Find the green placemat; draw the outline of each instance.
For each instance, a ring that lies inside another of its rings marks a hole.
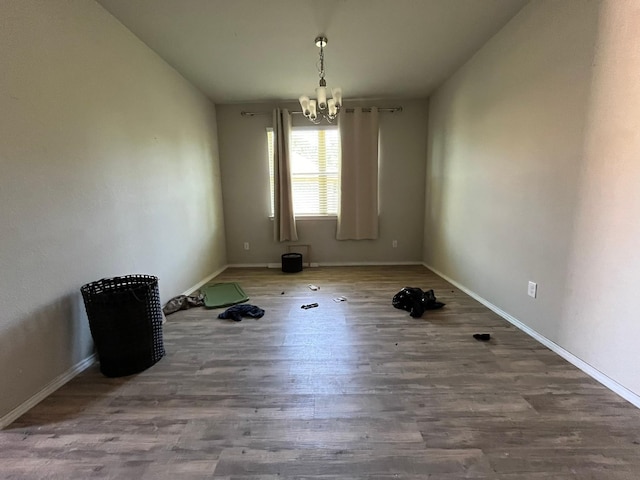
[[[229,306],[247,301],[249,298],[237,283],[216,283],[218,284],[205,285],[201,290],[204,295],[204,302],[206,307],[211,308],[216,308]]]

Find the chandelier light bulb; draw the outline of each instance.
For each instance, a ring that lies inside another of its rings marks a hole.
[[[310,100],[309,103],[310,114],[309,117],[310,119],[315,120],[317,117],[317,104],[316,100]]]
[[[316,89],[317,103],[318,109],[322,111],[323,109],[324,111],[327,107],[326,92],[326,87],[317,87]]]
[[[332,96],[335,102],[335,104],[338,109],[342,107],[342,89],[338,87],[332,89]]]
[[[302,111],[305,117],[309,117],[311,113],[310,106],[310,100],[308,96],[304,95],[303,95],[299,97],[299,101],[302,109]]]
[[[332,98],[327,101],[327,104],[328,114],[334,118],[337,113],[337,111],[335,103],[335,99]]]

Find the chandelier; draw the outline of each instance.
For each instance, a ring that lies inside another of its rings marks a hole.
[[[319,86],[315,90],[317,99],[310,99],[309,96],[303,95],[298,98],[302,109],[302,114],[315,124],[320,123],[323,118],[330,123],[336,118],[342,106],[342,90],[338,87],[331,89],[331,98],[327,99],[327,91],[324,66],[324,48],[327,44],[327,38],[323,36],[318,36],[315,40],[316,46],[320,48],[319,61]]]

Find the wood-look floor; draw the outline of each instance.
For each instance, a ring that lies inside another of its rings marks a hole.
[[[164,331],[167,356],[152,368],[130,378],[106,379],[93,366],[0,433],[0,478],[57,479],[245,479],[258,480],[292,478],[351,479],[555,479],[640,479],[640,411],[423,267],[362,267],[309,269],[295,275],[271,269],[229,269],[215,280],[240,282],[253,304],[266,309],[265,317],[234,322],[216,319],[220,310],[193,309],[170,315]],[[391,306],[391,297],[403,286],[433,288],[446,307],[415,319]],[[475,341],[473,333],[491,333],[489,343]],[[320,307],[303,311],[299,306],[316,301]],[[348,302],[334,303],[336,296],[347,296]],[[308,283],[321,287],[311,292]]]

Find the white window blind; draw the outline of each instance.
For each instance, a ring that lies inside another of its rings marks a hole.
[[[292,128],[290,151],[291,159],[291,175],[294,212],[296,216],[313,216],[336,215],[338,210],[339,190],[339,133],[336,127],[321,127],[309,128]],[[268,128],[267,132],[271,194],[271,212],[274,213],[274,157],[273,130]]]

